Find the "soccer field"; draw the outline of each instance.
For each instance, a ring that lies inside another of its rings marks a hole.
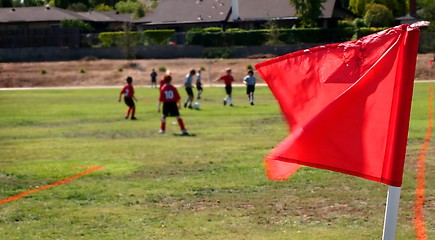
[[[325,170],[303,167],[289,180],[282,182],[269,181],[264,174],[263,157],[288,134],[288,128],[283,120],[277,103],[266,86],[256,88],[254,106],[250,106],[243,87],[233,88],[234,107],[223,106],[222,100],[225,95],[223,87],[205,88],[200,104],[200,110],[182,109],[181,115],[189,132],[196,135],[188,137],[176,136],[180,131],[175,118],[168,118],[166,134],[159,134],[160,115],[157,111],[158,90],[149,88],[136,88],[138,121],[124,120],[125,104],[117,102],[120,89],[102,89],[22,90],[0,91],[0,239],[270,239],[381,239],[382,233],[387,185]],[[396,239],[417,239],[414,224],[418,165],[429,124],[429,109],[430,89],[435,87],[435,83],[416,83],[415,87],[397,230]],[[424,223],[429,237],[435,235],[434,202],[435,145],[433,133],[425,154],[425,187]],[[184,90],[180,88],[182,102],[186,97]]]

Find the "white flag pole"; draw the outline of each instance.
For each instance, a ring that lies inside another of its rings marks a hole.
[[[388,189],[386,208],[384,222],[383,236],[382,239],[385,240],[394,240],[395,238],[397,222],[399,206],[399,204],[401,189],[400,187],[389,186]]]

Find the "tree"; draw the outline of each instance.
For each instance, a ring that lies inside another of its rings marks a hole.
[[[279,39],[281,34],[280,33],[276,20],[269,18],[265,25],[265,28],[268,29],[267,36],[268,39],[266,43],[264,44],[269,45],[281,45],[284,43]]]
[[[94,10],[97,11],[103,12],[106,11],[114,11],[114,8],[110,6],[104,4],[100,4],[96,6],[95,6]]]
[[[93,8],[101,4],[102,4],[113,7],[121,0],[89,0],[89,5],[92,9]]]
[[[56,7],[65,9],[69,6],[70,2],[67,0],[52,0],[50,1],[54,3],[49,5],[52,5]]]
[[[391,10],[390,10],[385,6],[381,4],[368,4],[366,8],[366,12],[364,16],[364,19],[366,23],[369,27],[386,27],[391,26],[394,20],[394,18]]]
[[[145,5],[141,2],[136,1],[138,0],[129,0],[127,1],[122,1],[118,2],[115,6],[116,10],[120,13],[134,13],[134,18],[140,18],[144,16],[145,16]]]
[[[296,15],[300,21],[302,26],[305,27],[316,27],[318,24],[318,19],[322,14],[322,9],[324,9],[322,5],[327,0],[290,0],[291,5],[295,6],[296,11]]]
[[[42,6],[46,3],[45,2],[44,0],[24,0],[19,2],[23,5],[21,6],[27,7],[38,6]]]
[[[435,31],[435,2],[428,2],[424,4],[419,6],[420,8],[421,6],[421,10],[419,13],[419,17],[423,20],[428,21],[432,22],[431,23],[428,28],[432,31]]]
[[[73,11],[80,12],[84,12],[88,10],[87,6],[83,3],[72,3],[74,4],[70,4],[67,9]]]
[[[12,0],[0,0],[0,7],[4,8],[8,8],[13,7]]]
[[[381,4],[385,6],[392,11],[393,15],[393,16],[398,17],[406,15],[407,9],[407,0],[349,0],[349,4],[350,10],[354,13],[359,16],[364,16],[366,12],[367,8],[366,10],[367,5],[375,3],[377,4]]]
[[[355,14],[359,16],[364,16],[365,12],[366,5],[370,3],[371,0],[350,0],[349,3],[350,10]]]
[[[375,3],[384,5],[385,6],[392,11],[393,16],[396,17],[405,16],[407,12],[407,6],[406,1],[408,0],[374,0],[370,3]]]

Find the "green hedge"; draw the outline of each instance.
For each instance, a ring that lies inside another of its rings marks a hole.
[[[143,45],[165,45],[169,43],[171,39],[175,36],[175,30],[171,29],[165,29],[163,30],[147,30],[143,31],[142,40]]]
[[[354,39],[360,38],[374,33],[387,29],[387,27],[382,28],[368,27],[362,27],[357,30],[355,34]]]
[[[148,30],[140,32],[134,31],[128,32],[128,36],[126,32],[103,32],[98,35],[100,41],[102,46],[105,47],[122,46],[127,44],[127,41],[129,41],[129,45],[135,46],[136,45],[165,45],[169,43],[171,39],[175,34],[175,30],[171,29],[165,29],[163,30]]]
[[[207,47],[234,46],[253,46],[264,45],[269,40],[271,35],[270,30],[266,29],[246,31],[237,31],[233,29],[231,31],[221,32],[190,31],[186,33],[186,43],[190,45],[199,45]],[[285,44],[308,43],[322,43],[337,42],[351,40],[355,30],[351,27],[345,27],[347,28],[327,29],[279,29],[277,34],[279,41]]]

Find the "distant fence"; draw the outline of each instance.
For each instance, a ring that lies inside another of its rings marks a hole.
[[[74,28],[36,28],[34,29],[0,29],[0,48],[11,48],[34,47],[64,47],[75,48],[80,47],[81,40],[80,31]]]
[[[315,46],[314,45],[302,44],[296,45],[270,46],[244,47],[222,48],[207,48],[200,46],[181,45],[173,46],[147,46],[135,47],[129,50],[133,53],[135,59],[163,59],[186,58],[237,58],[260,57],[269,57],[282,55],[299,50]],[[74,48],[76,49],[53,47],[40,47],[38,48],[0,48],[0,62],[21,62],[28,61],[32,62],[45,61],[65,61],[80,60],[85,58],[108,59],[126,59],[127,55],[126,50],[118,47],[96,48]]]
[[[92,57],[100,59],[124,59],[128,58],[143,59],[153,58],[158,59],[183,58],[245,58],[255,56],[268,55],[268,57],[281,55],[299,50],[321,45],[321,43],[305,44],[297,44],[274,46],[245,46],[223,47],[208,47],[193,45],[180,45],[172,46],[168,45],[154,46],[138,46],[127,49],[120,47],[108,47],[104,48],[92,47],[83,47],[90,45],[89,41],[94,39],[91,34],[81,34],[79,30],[75,29],[71,29],[53,28],[54,29],[24,29],[10,30],[0,29],[0,62],[43,61],[58,61],[79,60],[88,57]],[[419,53],[435,53],[435,32],[422,31],[420,39]],[[176,37],[182,39],[182,35]]]
[[[435,32],[426,31],[422,30],[424,31],[421,31],[419,46],[419,52],[422,53],[435,53]]]

